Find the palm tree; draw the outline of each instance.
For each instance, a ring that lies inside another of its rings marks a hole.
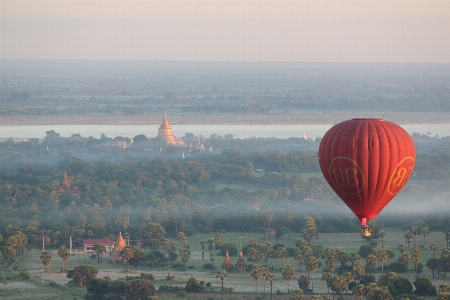
[[[266,233],[269,237],[269,242],[271,242],[271,237],[275,236],[276,235],[276,231],[272,228],[270,230],[269,228],[266,232]]]
[[[211,274],[213,274],[214,264],[214,253],[210,253],[211,267]]]
[[[322,278],[322,280],[324,280],[327,282],[328,294],[329,292],[331,282],[331,280],[333,277],[332,273],[330,272],[324,272]]]
[[[311,289],[313,293],[313,280],[314,272],[317,270],[318,266],[318,262],[316,258],[317,257],[311,256],[307,259],[306,264],[308,272],[311,272],[311,277],[312,289]]]
[[[424,237],[424,247],[425,245],[425,240],[426,234],[427,236],[430,232],[428,227],[424,227],[421,229],[421,233]]]
[[[300,265],[303,261],[304,258],[302,253],[300,252],[296,252],[296,254],[294,258],[294,260],[298,261],[299,265],[299,272],[300,270]]]
[[[373,271],[373,269],[377,262],[377,256],[373,254],[369,254],[366,258],[366,263],[370,270]]]
[[[294,275],[294,269],[290,264],[286,264],[283,269],[282,272],[283,278],[288,281],[288,294],[289,292],[289,282],[293,279]]]
[[[266,281],[267,279],[270,283],[271,289],[271,300],[272,300],[273,292],[272,293],[273,287],[273,281],[276,281],[276,275],[272,274],[268,274],[266,277]]]
[[[365,270],[364,266],[361,260],[355,260],[352,267],[353,269],[353,273],[355,277],[360,279],[363,274],[364,276]]]
[[[382,241],[382,248],[384,248],[384,236],[386,236],[386,234],[384,230],[382,229],[380,229],[378,233],[379,237],[381,237]]]
[[[352,295],[358,300],[358,296],[360,300],[362,300],[362,298],[365,294],[365,286],[362,284],[358,284],[352,291]]]
[[[222,298],[223,300],[224,289],[223,285],[224,281],[224,278],[227,277],[227,273],[226,270],[220,270],[216,276],[216,278],[220,278],[221,280],[221,288]]]
[[[428,247],[432,250],[433,254],[433,259],[435,256],[435,251],[439,249],[439,246],[435,243],[432,244]]]
[[[404,237],[407,243],[408,247],[409,250],[409,246],[411,242],[411,238],[413,238],[414,236],[414,245],[415,243],[415,235],[413,234],[414,233],[410,231],[406,231],[404,234]]]
[[[70,255],[66,247],[65,246],[61,246],[58,250],[58,254],[61,258],[63,263],[63,274],[64,272],[64,266],[66,266],[66,268],[70,257]]]
[[[103,244],[99,243],[95,243],[93,247],[93,250],[97,253],[98,263],[102,262],[102,253],[105,252],[106,254],[106,248]],[[100,258],[101,255],[101,260]]]
[[[417,264],[419,263],[422,256],[421,249],[419,246],[414,246],[412,250],[410,255],[415,265],[415,269],[417,275],[418,272],[417,271]]]
[[[204,250],[207,243],[206,241],[202,240],[200,243],[200,244],[202,248],[202,260],[204,260]]]
[[[406,245],[407,244],[399,244],[397,247],[397,251],[398,249],[401,253],[401,254],[408,249]]]
[[[261,252],[254,248],[250,248],[248,252],[248,256],[257,263],[263,259]]]
[[[184,249],[181,249],[179,253],[180,257],[184,264],[185,265],[190,258],[191,253],[190,252],[187,248],[182,248]]]
[[[180,243],[180,251],[181,249],[181,245],[183,241],[186,241],[186,235],[182,232],[180,231],[178,234],[177,238]]]
[[[126,265],[126,270],[128,273],[128,269],[129,261],[134,255],[134,252],[131,246],[126,246],[120,251],[120,255],[122,260],[124,264],[124,268]]]
[[[419,235],[419,231],[417,230],[419,230],[418,226],[415,226],[415,225],[411,227],[411,231],[413,234],[414,241],[414,245],[416,245],[416,243],[415,238],[418,233]]]
[[[40,259],[43,265],[46,267],[51,264],[52,260],[52,257],[50,253],[46,251],[44,253],[43,251],[40,257]]]
[[[384,266],[389,257],[388,249],[386,248],[381,248],[378,252],[377,250],[377,255],[376,255],[381,264],[382,268],[382,274],[384,271]]]
[[[255,264],[251,272],[251,275],[256,284],[256,291],[255,291],[257,294],[257,284],[259,280],[260,279],[262,274],[261,273],[259,265]]]
[[[290,300],[303,300],[304,298],[304,292],[300,289],[298,289],[293,291],[290,297]]]
[[[411,259],[411,255],[407,253],[405,253],[400,257],[400,261],[405,265],[406,269]]]
[[[265,295],[265,286],[266,276],[269,275],[270,271],[268,267],[266,266],[261,266],[260,269],[260,271],[263,277],[264,285],[263,298]]]

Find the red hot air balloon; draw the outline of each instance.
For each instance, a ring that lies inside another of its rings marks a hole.
[[[359,219],[363,227],[361,232],[361,236],[370,236],[371,233],[367,225],[368,220],[376,217],[379,213],[400,191],[412,174],[416,158],[415,146],[409,134],[401,127],[394,123],[380,119],[353,119],[339,123],[327,131],[320,144],[318,153],[320,168],[329,185]]]

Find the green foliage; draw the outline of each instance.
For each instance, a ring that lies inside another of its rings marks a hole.
[[[98,272],[96,269],[91,266],[87,265],[82,265],[75,267],[73,270],[69,270],[67,274],[67,278],[71,278],[73,281],[78,282],[80,287],[85,283],[94,278],[97,276]]]
[[[184,292],[184,287],[174,286],[164,285],[160,285],[158,289],[159,292],[162,293],[166,292],[169,293],[173,293]]]
[[[184,290],[188,293],[198,293],[203,291],[204,289],[204,285],[197,281],[197,279],[193,277],[190,277],[187,282]]]
[[[436,288],[431,282],[429,278],[422,276],[423,277],[415,278],[417,279],[413,282],[415,287],[414,294],[418,295],[429,296],[433,296],[437,295],[437,291]]]
[[[375,248],[374,246],[367,244],[365,244],[361,246],[358,252],[358,254],[362,257],[360,258],[365,258],[370,254],[371,254],[373,249]]]
[[[399,262],[393,262],[389,264],[388,269],[390,271],[398,273],[406,273],[408,272],[408,268],[403,263]]]

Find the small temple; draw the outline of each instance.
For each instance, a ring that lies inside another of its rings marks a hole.
[[[241,250],[238,261],[236,262],[235,267],[240,271],[246,272],[247,270],[247,265],[244,260],[242,251]]]
[[[232,266],[231,259],[230,261],[230,256],[227,250],[226,252],[225,259],[223,263],[222,264],[222,269],[226,269],[231,266]]]
[[[58,191],[59,194],[65,194],[63,193],[72,194],[76,194],[80,193],[78,186],[74,186],[72,189],[67,175],[67,174],[66,170],[64,173],[64,177],[63,182]]]

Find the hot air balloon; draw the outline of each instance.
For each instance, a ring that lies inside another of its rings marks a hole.
[[[394,123],[380,119],[354,119],[341,122],[329,129],[321,141],[318,152],[320,168],[329,185],[359,219],[362,225],[361,236],[370,238],[371,234],[367,224],[370,218],[375,218],[386,205],[396,196],[406,183],[412,174],[416,158],[415,146],[409,134],[401,127]]]

